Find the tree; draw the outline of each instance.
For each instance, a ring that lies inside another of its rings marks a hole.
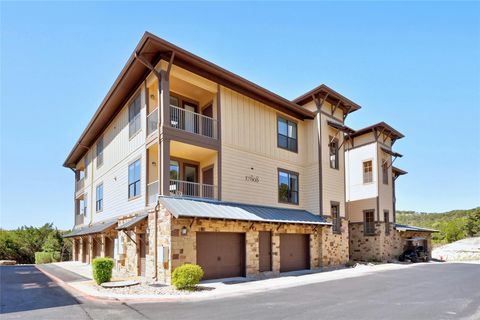
[[[466,222],[465,227],[465,232],[468,237],[480,236],[480,208],[477,208],[471,213],[469,215]]]

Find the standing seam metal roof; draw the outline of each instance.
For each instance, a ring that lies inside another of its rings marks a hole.
[[[302,224],[331,225],[331,223],[326,222],[324,218],[304,210],[263,206],[210,200],[186,198],[175,198],[164,196],[160,196],[160,202],[170,213],[176,217],[193,217],[218,219],[239,220],[257,222],[291,223]]]

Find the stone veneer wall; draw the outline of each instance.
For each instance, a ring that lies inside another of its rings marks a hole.
[[[200,219],[182,218],[178,219],[172,218],[171,235],[172,261],[171,266],[172,270],[185,263],[196,263],[196,232],[238,232],[245,233],[246,243],[246,275],[254,277],[260,275],[259,268],[259,231],[272,231],[272,273],[279,273],[280,269],[280,234],[285,233],[299,233],[310,234],[310,265],[312,269],[320,268],[321,246],[321,225],[315,230],[315,226],[290,224],[282,224],[279,229],[279,224],[257,223],[236,221]],[[182,226],[187,228],[187,234],[182,237],[181,233]]]
[[[375,235],[364,235],[364,223],[349,223],[350,235],[350,257],[352,260],[363,261],[392,261],[398,259],[398,256],[405,250],[405,240],[409,238],[418,237],[426,238],[428,242],[429,253],[431,257],[431,233],[406,231],[407,232],[401,232],[393,229],[393,224],[390,222],[390,233],[386,235],[384,222],[375,222]]]
[[[148,238],[149,244],[146,259],[146,275],[147,279],[155,279],[160,282],[169,284],[170,282],[172,257],[171,242],[171,221],[172,219],[170,214],[162,205],[157,214],[157,225],[155,226],[155,212],[149,212],[148,221],[148,226],[149,234]],[[157,250],[157,274],[155,274],[155,227],[157,228],[157,242],[156,246]]]
[[[347,263],[349,260],[349,235],[348,220],[342,217],[341,226],[341,232],[338,234],[333,232],[333,227],[323,228],[322,235],[322,266],[324,267],[341,265]],[[331,218],[327,218],[327,222],[331,222]]]

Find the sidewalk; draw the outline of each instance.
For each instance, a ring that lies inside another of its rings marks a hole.
[[[201,282],[200,287],[204,290],[192,292],[176,291],[170,288],[176,294],[118,294],[105,289],[98,289],[91,276],[91,266],[77,262],[64,262],[37,266],[40,270],[55,280],[64,284],[80,292],[80,296],[107,299],[145,301],[194,301],[229,297],[305,285],[341,279],[365,276],[374,273],[408,268],[422,264],[396,264],[362,265],[352,268],[328,271],[305,271],[283,274],[279,277],[262,280],[255,280],[244,278],[235,278]],[[123,280],[127,279],[114,272],[114,280]]]

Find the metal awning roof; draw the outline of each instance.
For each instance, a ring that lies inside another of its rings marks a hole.
[[[68,238],[72,237],[83,236],[103,232],[111,228],[115,225],[117,224],[117,219],[113,219],[115,220],[109,220],[100,222],[87,226],[81,227],[77,229],[71,230],[73,231],[65,235],[63,235],[64,238]]]
[[[403,155],[399,153],[395,152],[384,147],[381,147],[381,150],[386,153],[394,157],[403,157]]]
[[[192,217],[217,219],[238,220],[256,222],[288,223],[297,224],[332,225],[326,222],[323,217],[311,213],[305,210],[272,207],[210,200],[186,198],[177,198],[162,196],[159,199],[161,204],[173,215],[177,218],[182,217]]]
[[[343,125],[333,121],[329,120],[328,119],[327,124],[330,126],[341,131],[346,133],[347,134],[351,134],[355,132],[356,131],[352,129],[347,126]]]
[[[426,232],[432,233],[436,232],[440,232],[438,230],[425,228],[418,227],[406,225],[398,224],[396,224],[395,227],[396,230],[401,231],[407,231]]]
[[[116,228],[118,230],[126,230],[131,228],[135,226],[144,220],[148,218],[148,214],[146,212],[145,214],[141,214],[137,216],[132,219],[121,225]]]

